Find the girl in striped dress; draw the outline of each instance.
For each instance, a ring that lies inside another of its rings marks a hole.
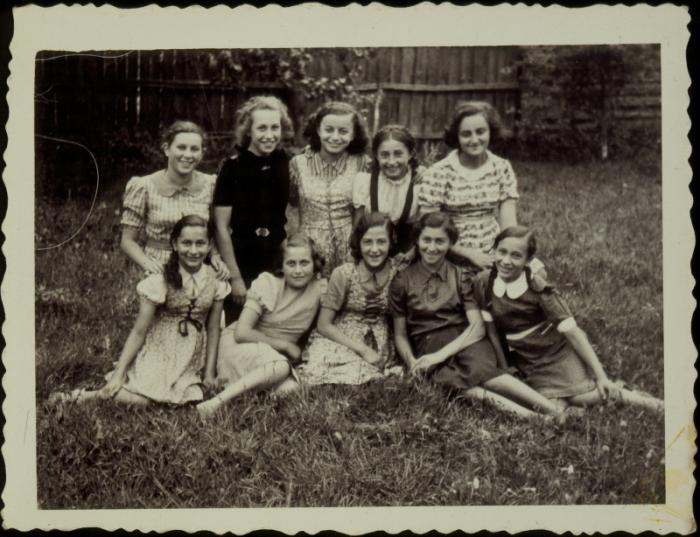
[[[328,277],[333,269],[348,260],[348,243],[353,221],[353,181],[358,172],[366,168],[368,160],[366,154],[368,138],[364,122],[356,109],[349,104],[341,102],[330,102],[323,105],[308,118],[304,133],[310,144],[290,162],[290,185],[289,204],[299,207],[299,226],[301,231],[313,239],[326,261],[323,276]]]
[[[169,237],[173,227],[183,216],[194,214],[208,222],[216,177],[195,170],[203,157],[205,133],[197,124],[189,121],[175,121],[163,134],[162,149],[167,159],[167,168],[146,176],[134,177],[127,183],[123,200],[121,249],[146,273],[162,273],[171,251]],[[215,250],[210,261],[220,279],[228,279],[230,273]],[[145,234],[145,245],[138,244],[141,233]]]

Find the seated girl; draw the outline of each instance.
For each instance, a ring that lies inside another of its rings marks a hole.
[[[471,279],[466,269],[452,264],[446,258],[447,253],[457,239],[458,233],[449,217],[440,211],[422,215],[417,226],[416,248],[418,254],[414,263],[395,277],[390,287],[390,310],[393,317],[394,335],[397,351],[414,374],[426,373],[432,381],[456,390],[463,390],[466,397],[489,401],[504,409],[526,417],[536,415],[531,409],[548,414],[559,413],[557,406],[528,386],[507,373],[506,363],[495,351],[488,339],[484,339],[484,325],[471,293]]]
[[[524,226],[511,226],[499,233],[495,240],[495,266],[477,275],[474,282],[475,297],[484,318],[488,335],[502,360],[505,354],[498,335],[504,336],[508,346],[510,359],[523,375],[527,383],[541,394],[563,406],[569,405],[582,406],[594,405],[610,399],[663,411],[663,401],[640,392],[623,388],[609,379],[585,334],[577,325],[571,312],[555,289],[539,274],[532,274],[528,263],[537,250],[534,233]]]
[[[342,264],[332,272],[326,293],[322,297],[317,329],[312,335],[303,356],[304,363],[300,369],[300,376],[305,384],[359,384],[384,377],[385,366],[392,364],[394,353],[389,334],[388,315],[388,295],[389,285],[400,263],[390,257],[395,247],[394,225],[386,213],[373,212],[361,215],[352,232],[350,239],[350,251],[355,261]],[[400,372],[400,368],[395,368],[391,372]]]
[[[324,262],[317,253],[313,241],[303,234],[296,234],[283,242],[281,248],[281,268],[274,274],[264,272],[252,282],[240,318],[222,332],[216,367],[217,380],[226,384],[224,390],[213,398],[198,405],[197,410],[204,416],[211,414],[228,401],[250,390],[272,389],[277,393],[289,392],[298,388],[296,374],[291,364],[299,360],[301,353],[298,343],[300,338],[309,330],[316,316],[321,296],[326,287],[326,280],[318,278]],[[214,379],[214,367],[206,372],[207,379]]]

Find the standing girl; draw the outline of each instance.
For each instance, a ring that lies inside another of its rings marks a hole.
[[[482,272],[475,278],[474,287],[476,301],[486,322],[487,332],[498,354],[504,356],[497,330],[504,336],[510,351],[509,356],[524,376],[527,383],[541,394],[562,404],[581,406],[597,404],[607,399],[619,399],[627,403],[663,411],[663,401],[638,392],[622,388],[610,381],[585,334],[577,325],[570,311],[555,289],[539,274],[532,275],[528,262],[536,252],[536,242],[533,232],[523,226],[513,226],[503,230],[495,239],[495,263],[491,270]]]
[[[321,309],[317,325],[317,332],[311,336],[308,347],[303,353],[304,363],[300,369],[300,375],[305,384],[360,384],[374,379],[383,378],[385,366],[392,361],[394,355],[388,324],[388,295],[389,285],[398,268],[398,262],[389,257],[395,250],[394,231],[392,221],[386,213],[371,212],[361,215],[353,230],[350,242],[350,251],[355,261],[346,263],[334,269],[329,280],[328,289],[321,299]]]
[[[398,251],[405,252],[413,245],[411,234],[412,230],[412,223],[417,212],[417,197],[414,193],[414,187],[418,182],[423,169],[419,168],[415,153],[416,143],[408,128],[398,125],[387,125],[378,130],[372,141],[371,153],[373,158],[370,173],[360,172],[354,180],[353,195],[353,204],[355,208],[355,223],[366,212],[380,211],[388,214],[396,230]]]
[[[296,376],[290,362],[297,362],[301,355],[298,341],[310,328],[318,310],[320,298],[326,287],[326,280],[318,278],[324,262],[316,251],[313,241],[302,234],[296,234],[282,243],[281,267],[273,273],[264,272],[251,284],[243,310],[238,321],[223,331],[219,349],[217,368],[218,380],[226,383],[226,388],[215,397],[198,405],[198,411],[203,415],[210,415],[228,401],[250,390],[273,389],[277,392],[286,392],[298,388]]]
[[[464,268],[454,265],[444,258],[457,239],[458,233],[448,216],[440,212],[423,215],[418,222],[416,243],[418,259],[394,278],[390,291],[390,307],[393,318],[396,349],[413,373],[427,372],[433,381],[455,389],[463,389],[467,397],[488,400],[507,410],[526,416],[535,415],[522,404],[548,414],[559,412],[559,408],[527,385],[507,374],[505,361],[497,356],[492,345],[484,336],[484,325],[471,293],[471,279]]]
[[[280,245],[285,238],[286,209],[289,191],[288,156],[279,146],[293,137],[293,127],[286,107],[278,98],[269,96],[257,96],[250,99],[237,110],[235,124],[237,155],[227,160],[223,165],[217,179],[213,202],[216,228],[216,242],[222,257],[231,275],[232,297],[225,302],[226,322],[230,323],[237,318],[246,294],[246,289],[261,272],[272,270]]]
[[[196,214],[208,222],[214,187],[214,177],[195,170],[203,157],[205,133],[197,124],[189,121],[176,121],[163,133],[162,149],[167,159],[167,168],[143,177],[133,177],[127,184],[123,200],[121,249],[147,273],[163,273],[163,266],[168,260],[171,251],[170,234],[174,224],[185,215]],[[228,276],[228,270],[216,253],[212,258],[212,264],[225,280]],[[146,242],[143,248],[138,242],[139,234],[145,230]]]
[[[214,380],[212,373],[216,362],[223,298],[231,291],[227,283],[216,279],[214,270],[203,262],[211,250],[213,232],[207,221],[196,215],[187,215],[174,224],[170,238],[172,252],[163,272],[149,275],[136,286],[140,300],[140,309],[135,323],[127,339],[114,371],[108,375],[108,382],[102,389],[94,391],[77,390],[69,394],[55,394],[52,400],[70,400],[78,402],[96,398],[113,398],[118,402],[143,404],[154,402],[181,404],[202,399],[200,370],[206,367],[205,383],[212,384]]]
[[[500,135],[502,127],[498,113],[490,104],[481,102],[466,102],[457,106],[450,125],[445,130],[444,141],[452,150],[446,157],[433,165],[424,173],[418,195],[419,210],[422,214],[441,210],[452,218],[458,232],[458,237],[451,250],[451,254],[460,262],[466,261],[477,268],[490,267],[493,261],[490,251],[495,237],[501,229],[516,224],[516,201],[518,197],[516,177],[509,161],[495,155],[488,149],[491,141]]]
[[[326,261],[324,276],[328,276],[333,269],[347,261],[348,243],[353,221],[353,181],[358,172],[365,169],[367,164],[366,150],[368,139],[363,120],[353,106],[342,102],[330,102],[323,105],[309,117],[304,133],[310,144],[290,162],[290,204],[299,207],[299,217],[300,229],[315,241]]]

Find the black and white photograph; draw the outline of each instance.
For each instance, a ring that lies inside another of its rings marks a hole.
[[[292,8],[184,10],[67,7],[15,9],[6,189],[5,351],[5,525],[19,529],[98,526],[106,529],[248,531],[265,527],[286,531],[510,530],[691,532],[695,524],[691,510],[695,349],[690,338],[692,233],[685,52],[687,11],[675,7],[561,8],[472,8],[426,4],[400,10],[376,4],[335,9],[305,4]],[[26,40],[22,28],[55,28],[48,15],[58,9],[97,26]],[[581,30],[577,20],[602,21],[596,33]],[[634,26],[652,14],[670,25]],[[206,509],[212,520],[192,520],[191,509]],[[222,40],[225,21],[241,33]],[[541,33],[516,24],[528,15]],[[359,20],[372,27],[354,33],[346,28]],[[134,24],[140,20],[156,22],[152,34]],[[436,26],[420,25],[429,13]]]

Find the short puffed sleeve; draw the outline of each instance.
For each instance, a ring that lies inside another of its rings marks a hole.
[[[231,293],[231,288],[230,284],[226,281],[222,281],[217,279],[216,282],[216,286],[215,291],[214,300],[222,300]]]
[[[321,305],[326,308],[330,309],[337,312],[343,309],[349,286],[350,274],[353,265],[346,263],[334,269],[329,279],[325,293],[321,296]]]
[[[447,168],[440,161],[429,168],[422,174],[420,183],[416,185],[418,207],[420,212],[428,212],[440,210],[445,201],[447,181]]]
[[[475,300],[472,282],[474,278],[473,274],[461,267],[457,267],[458,290],[461,301],[466,310],[473,310],[478,308]]]
[[[147,177],[132,177],[128,182],[126,186],[123,201],[123,208],[121,218],[121,225],[128,226],[139,228],[143,228],[146,217],[148,193],[147,186]]]
[[[360,172],[355,177],[353,183],[353,198],[352,196],[353,205],[356,209],[362,207],[369,209],[370,205],[370,194],[369,190],[370,186],[370,174],[364,172]]]
[[[511,164],[508,160],[499,158],[497,165],[499,181],[499,201],[503,201],[509,199],[516,199],[520,197],[517,189],[517,180]]]
[[[250,288],[247,293],[246,301],[244,306],[255,311],[260,315],[266,312],[274,311],[275,305],[280,287],[282,283],[282,279],[274,276],[273,274],[267,272],[263,272],[253,281]]]
[[[407,317],[407,311],[406,303],[407,295],[407,269],[396,274],[390,285],[389,294],[389,311],[392,316],[397,317]]]
[[[139,282],[136,287],[137,294],[155,304],[165,304],[167,293],[167,286],[163,274],[158,273],[156,274],[151,274]]]
[[[557,324],[559,331],[564,331],[571,328],[571,323],[574,323],[573,315],[568,306],[556,289],[539,275],[533,275],[531,279],[531,286],[538,294],[541,309],[547,318],[551,321]]]

